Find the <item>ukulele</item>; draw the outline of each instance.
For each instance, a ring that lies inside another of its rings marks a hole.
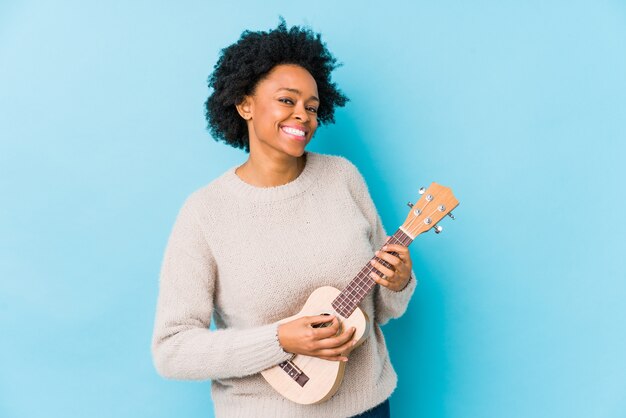
[[[285,397],[299,404],[312,404],[324,402],[332,397],[339,388],[343,378],[345,366],[344,361],[331,361],[309,356],[296,354],[289,360],[261,372],[266,381],[277,391]],[[373,271],[379,272],[368,262],[348,285],[342,291],[330,286],[324,286],[317,289],[310,295],[300,312],[278,322],[285,323],[304,316],[321,315],[335,315],[340,323],[339,335],[344,327],[356,327],[353,338],[358,341],[349,351],[356,349],[364,342],[369,333],[369,322],[367,316],[358,306],[372,290],[377,283],[368,276]],[[444,229],[437,224],[446,214],[455,219],[451,212],[458,204],[458,201],[447,187],[432,183],[428,189],[420,188],[421,198],[414,204],[408,202],[411,209],[405,221],[387,242],[407,246],[420,234],[432,228],[438,234]],[[380,263],[390,268],[390,264],[377,257],[373,257]],[[312,325],[316,327],[326,327],[331,322]],[[396,257],[398,253],[390,252]]]

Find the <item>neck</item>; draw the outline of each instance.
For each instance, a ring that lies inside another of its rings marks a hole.
[[[240,178],[247,183],[259,187],[272,187],[284,185],[296,179],[302,172],[306,163],[306,153],[298,157],[283,154],[281,155],[272,155],[256,152],[251,147],[249,159],[235,171]]]

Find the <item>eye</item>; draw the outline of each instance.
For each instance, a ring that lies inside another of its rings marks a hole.
[[[288,98],[279,98],[278,100],[283,103],[293,105],[294,103],[292,99]]]
[[[309,112],[317,114],[318,110],[316,107],[308,107],[307,109]]]

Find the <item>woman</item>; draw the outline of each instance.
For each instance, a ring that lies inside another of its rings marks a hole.
[[[334,107],[344,105],[347,99],[329,78],[337,63],[317,34],[300,27],[287,28],[284,21],[276,29],[265,32],[244,32],[238,42],[223,50],[208,84],[214,89],[206,104],[206,114],[213,137],[249,152],[248,160],[190,195],[178,214],[166,249],[162,268],[152,350],[157,371],[169,379],[212,379],[212,395],[217,417],[314,417],[389,417],[388,399],[398,381],[389,359],[380,325],[403,314],[417,282],[412,278],[411,259],[406,247],[391,244],[377,256],[388,262],[391,268],[375,262],[371,278],[379,284],[360,306],[370,320],[370,336],[348,356],[344,355],[353,344],[352,329],[339,330],[337,318],[320,315],[302,318],[278,325],[278,321],[298,313],[313,290],[326,284],[342,290],[387,238],[359,170],[346,159],[304,151],[320,123],[333,122]],[[300,405],[283,398],[263,378],[259,372],[290,359],[294,353],[347,363],[341,388],[329,401],[315,405]],[[312,324],[331,322],[327,328],[312,328]],[[217,330],[208,330],[212,316]]]

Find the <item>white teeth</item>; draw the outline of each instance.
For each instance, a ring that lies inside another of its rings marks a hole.
[[[288,133],[291,134],[299,136],[304,136],[305,134],[305,132],[294,128],[288,127],[283,127],[283,130]]]

